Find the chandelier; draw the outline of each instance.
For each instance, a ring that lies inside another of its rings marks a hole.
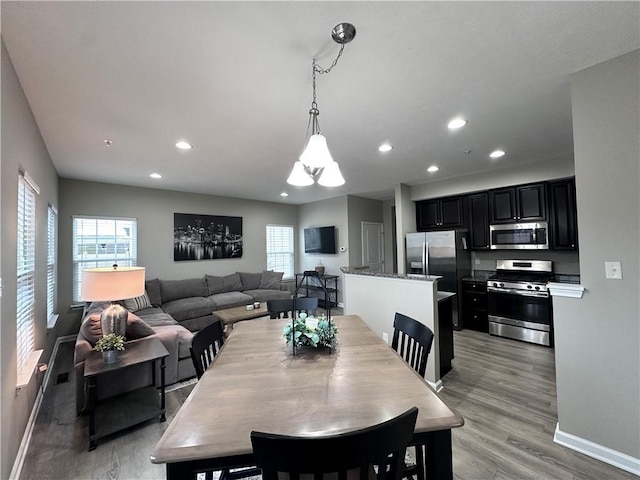
[[[295,162],[287,183],[296,186],[308,186],[314,184],[316,180],[319,185],[330,187],[342,186],[345,182],[338,164],[333,159],[328,148],[326,138],[322,135],[318,119],[319,112],[316,99],[316,74],[327,74],[335,67],[343,52],[344,46],[354,38],[356,33],[355,27],[348,23],[340,23],[332,29],[332,39],[341,46],[337,56],[329,68],[325,69],[318,65],[314,57],[312,64],[312,86],[313,92],[306,137],[308,137],[305,148],[298,161]]]

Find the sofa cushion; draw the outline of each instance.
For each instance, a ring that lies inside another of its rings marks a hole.
[[[215,310],[217,310],[235,307],[243,305],[247,305],[253,302],[253,297],[242,292],[235,291],[233,292],[228,292],[215,294],[210,296],[209,300],[213,302],[215,306]]]
[[[164,312],[161,308],[156,307],[152,307],[136,312],[137,315],[144,320],[147,324],[153,328],[157,326],[170,325],[177,325],[178,323],[172,316]]]
[[[131,312],[136,312],[152,306],[148,295],[146,291],[143,295],[134,298],[126,299],[123,302],[126,309]]]
[[[141,338],[155,334],[154,330],[138,316],[128,311],[127,325],[125,335],[127,340],[131,340]],[[100,313],[93,313],[86,316],[80,327],[80,332],[89,343],[93,346],[102,336],[100,317]]]
[[[218,276],[214,276],[206,274],[205,278],[207,285],[209,296],[217,293],[223,293],[225,287],[223,277]]]
[[[178,359],[190,358],[190,346],[193,335],[189,330],[180,325],[167,325],[165,326],[159,326],[155,328],[156,332],[160,335],[167,335],[174,332],[178,339]]]
[[[270,300],[284,299],[288,299],[292,298],[292,294],[287,290],[287,291],[271,289],[258,289],[245,291],[243,293],[251,296],[254,301],[263,302]]]
[[[148,295],[151,305],[152,306],[157,307],[161,306],[162,302],[161,292],[160,287],[160,282],[158,278],[156,278],[145,281],[145,289]]]
[[[237,272],[232,274],[228,275],[222,277],[223,283],[223,289],[221,293],[228,292],[240,292],[244,289],[240,275]]]
[[[163,305],[162,309],[176,320],[180,322],[184,320],[208,315],[212,313],[215,308],[215,304],[203,297],[190,297],[188,298],[182,298],[165,303]]]
[[[261,273],[256,273],[238,272],[241,279],[242,284],[242,288],[238,290],[253,290],[258,289],[261,281],[262,275]]]
[[[279,290],[284,272],[267,271],[263,271],[261,275],[261,280],[257,288],[262,289],[270,289]]]
[[[164,304],[175,300],[193,297],[204,297],[208,296],[207,284],[203,276],[202,278],[196,278],[180,280],[160,280],[160,287],[163,309],[166,311]]]

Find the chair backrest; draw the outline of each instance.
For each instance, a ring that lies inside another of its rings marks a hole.
[[[392,480],[401,478],[405,467],[404,460],[406,447],[412,439],[418,412],[417,407],[413,407],[399,416],[377,425],[346,433],[319,437],[296,437],[251,431],[251,438],[256,465],[261,468],[263,480],[276,480],[279,472],[288,473],[290,480],[299,480],[300,474],[313,474],[315,480],[319,480],[327,473],[337,473],[340,480],[345,479],[348,470],[351,479],[355,468],[360,480],[368,479],[372,473],[379,480]],[[379,467],[376,475],[372,468],[374,465]]]
[[[392,348],[423,377],[425,376],[427,361],[432,345],[434,335],[430,328],[414,319],[396,312],[394,320],[394,331],[392,341]]]
[[[195,333],[192,338],[190,348],[191,356],[196,372],[198,379],[201,378],[205,371],[213,362],[224,342],[224,335],[221,321],[218,320]]]
[[[279,318],[289,318],[289,314],[293,312],[295,303],[295,310],[298,312],[304,311],[309,315],[316,315],[318,304],[318,298],[314,297],[300,297],[293,299],[289,299],[267,300],[267,309],[272,319]]]

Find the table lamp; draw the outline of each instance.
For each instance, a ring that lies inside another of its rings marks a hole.
[[[111,267],[101,267],[82,270],[81,299],[88,302],[101,301],[111,301],[113,308],[105,309],[100,318],[103,336],[112,333],[124,336],[126,331],[128,312],[123,306],[113,303],[122,300],[137,297],[143,295],[145,291],[145,267],[119,267],[115,265]]]

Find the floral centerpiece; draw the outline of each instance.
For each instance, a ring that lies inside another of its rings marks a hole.
[[[300,313],[298,317],[284,327],[283,334],[287,345],[293,341],[295,346],[302,346],[325,347],[332,348],[337,342],[337,336],[338,330],[334,322],[324,316],[316,318],[312,316],[308,317],[305,313]]]
[[[125,337],[114,333],[110,333],[100,338],[96,343],[94,350],[102,352],[104,361],[106,363],[114,363],[117,359],[117,352],[125,350]]]

